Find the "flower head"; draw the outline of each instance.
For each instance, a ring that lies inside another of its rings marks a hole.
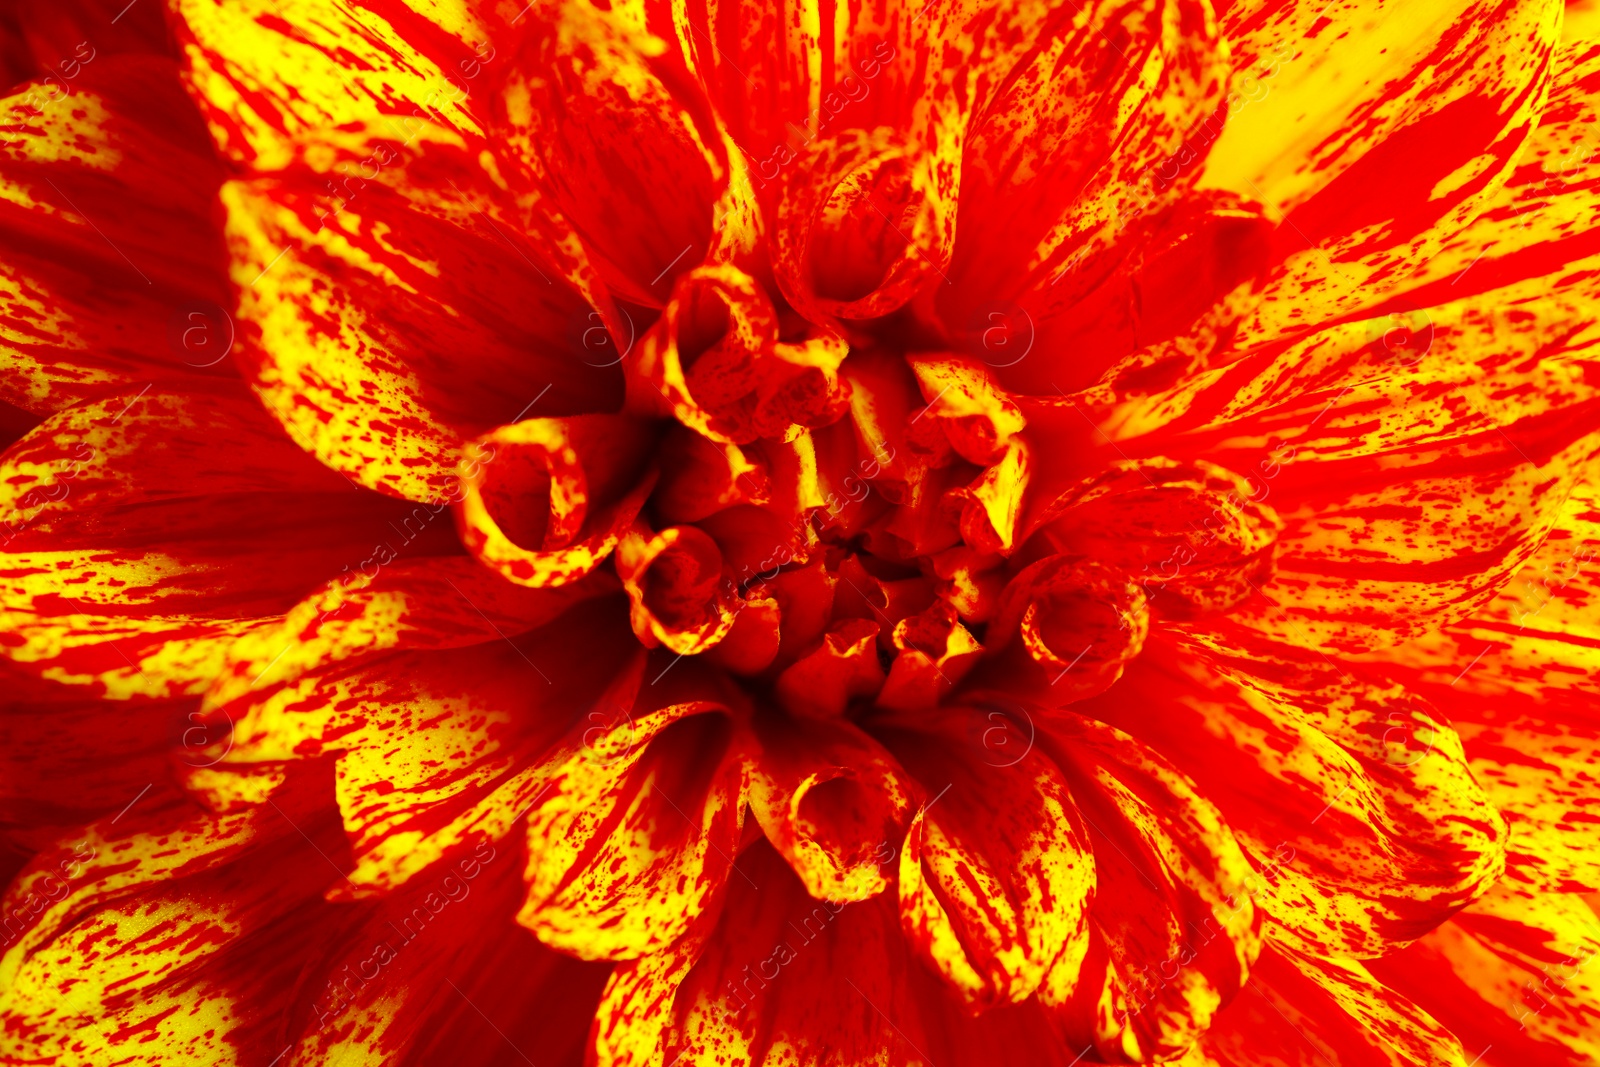
[[[1428,12],[1191,0],[1077,4],[444,3],[178,0],[122,10],[80,0],[0,20],[14,93],[3,159],[8,440],[0,471],[6,837],[16,852],[0,967],[0,1048],[26,1062],[775,1064],[1182,1063],[1582,1063],[1594,1058],[1595,843],[1585,792],[1593,766],[1596,387],[1586,136],[1600,51],[1561,35],[1561,5],[1527,0]]]

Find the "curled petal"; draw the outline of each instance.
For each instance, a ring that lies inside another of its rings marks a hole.
[[[936,191],[934,156],[883,128],[849,131],[809,145],[787,181],[777,215],[775,265],[777,281],[791,304],[814,320],[879,318],[903,305],[948,265],[955,217]]]
[[[842,714],[853,700],[876,694],[883,685],[885,676],[877,656],[878,624],[863,619],[847,619],[831,625],[817,647],[784,670],[777,680],[775,693],[786,708],[799,715],[830,717]]]
[[[1055,708],[1102,692],[1112,685],[1142,649],[1149,626],[1145,593],[1122,575],[1084,560],[1053,555],[1024,569],[1005,587],[986,635],[988,656],[969,682],[977,690],[992,688]]]
[[[930,561],[934,575],[940,579],[937,588],[938,597],[957,611],[959,617],[974,623],[988,623],[993,617],[1006,583],[1006,577],[1002,565],[1005,561],[996,554],[979,551],[963,544],[936,554]]]
[[[842,720],[822,721],[761,714],[752,721],[754,751],[750,771],[750,804],[768,839],[785,858],[813,897],[836,902],[863,900],[882,892],[888,884],[891,860],[904,832],[916,786],[886,750],[852,724]]]
[[[1268,492],[1253,482],[1204,461],[1185,464],[1163,461],[1122,461],[1036,514],[1040,524],[1059,512],[1062,517],[1047,527],[1044,536],[1060,550],[1081,554],[1121,568],[1142,586],[1152,607],[1171,618],[1226,611],[1251,596],[1270,575],[1274,547],[1282,524],[1274,512],[1257,498]]]
[[[717,441],[748,443],[759,437],[783,437],[792,425],[823,426],[836,420],[844,410],[849,391],[836,373],[847,352],[841,340],[825,338],[793,344],[779,342],[776,312],[762,287],[752,278],[731,265],[699,267],[680,278],[661,319],[644,338],[631,389],[639,396],[635,403],[648,411],[664,400],[677,420]]]
[[[674,526],[650,536],[635,530],[624,536],[617,559],[618,573],[630,597],[633,631],[652,648],[656,642],[683,656],[705,652],[729,634],[737,614],[736,602],[724,575],[723,558],[714,539],[695,526]]]
[[[579,416],[567,419],[531,419],[499,428],[477,440],[467,454],[477,457],[463,466],[462,497],[455,510],[463,541],[476,557],[510,581],[535,588],[569,583],[590,573],[612,552],[637,515],[654,483],[655,474],[644,469],[651,438],[636,421],[614,416]]]
[[[1009,554],[1019,544],[1018,533],[1030,477],[1037,460],[1027,442],[1019,437],[1010,441],[996,462],[985,470],[982,476],[968,487],[952,491],[951,498],[962,502],[960,525],[962,536],[969,545],[982,551]]]
[[[892,639],[897,655],[890,667],[888,676],[876,702],[883,707],[905,710],[935,707],[976,665],[984,650],[975,637],[957,620],[955,610],[943,603],[925,612],[902,619],[893,627]]]
[[[910,359],[927,406],[917,419],[927,415],[937,419],[955,451],[968,461],[983,466],[999,463],[1005,455],[1008,442],[1027,425],[1023,414],[982,364],[968,357],[948,356],[917,356]]]

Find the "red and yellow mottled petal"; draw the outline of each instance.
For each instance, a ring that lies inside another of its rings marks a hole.
[[[1259,908],[1280,924],[1284,942],[1318,954],[1372,957],[1418,937],[1491,886],[1505,868],[1505,824],[1470,773],[1456,733],[1429,703],[1379,675],[1348,671],[1313,653],[1263,642],[1239,627],[1222,633],[1160,636],[1125,678],[1122,686],[1084,708],[1144,739],[1193,778],[1229,821],[1256,866],[1250,890]]]
[[[843,720],[821,721],[760,714],[751,720],[749,781],[751,809],[769,841],[782,854],[814,898],[845,902],[868,899],[888,886],[888,861],[902,839],[917,786],[888,752],[853,724]]]
[[[416,501],[457,500],[463,440],[519,418],[617,410],[622,400],[622,374],[602,317],[564,280],[543,250],[509,222],[492,180],[476,159],[448,146],[424,141],[415,160],[393,142],[367,141],[372,153],[351,176],[325,192],[336,176],[300,167],[271,178],[230,182],[223,190],[241,321],[243,363],[256,391],[302,447],[361,484]],[[468,347],[479,355],[465,366],[456,355]]]
[[[1261,1064],[1304,1067],[1333,1063],[1350,1067],[1468,1067],[1468,1058],[1456,1037],[1418,1005],[1373,977],[1360,962],[1302,955],[1275,944],[1265,949],[1257,962],[1249,988],[1217,1020],[1199,1046],[1220,1067],[1254,1067]]]
[[[718,205],[732,176],[724,145],[703,99],[659,41],[640,32],[621,15],[575,0],[537,0],[493,103],[493,132],[501,165],[526,206],[543,201],[569,223],[605,285],[618,296],[643,306],[663,306],[677,275],[699,266],[714,248],[722,220]]]
[[[1548,894],[1504,884],[1407,949],[1368,965],[1384,982],[1426,1008],[1457,1035],[1470,1056],[1477,1052],[1490,1067],[1535,1063],[1579,1067],[1600,1055],[1600,988],[1594,964],[1600,953],[1600,920],[1584,897]]]
[[[1248,860],[1216,809],[1185,775],[1134,738],[1086,718],[1068,716],[1029,724],[1043,753],[1061,768],[1093,852],[1098,887],[1088,915],[1088,936],[1054,962],[1038,993],[1069,1046],[1095,1052],[1103,1062],[1140,1062],[1179,1055],[1209,1026],[1219,1010],[1240,992],[1261,948],[1260,917],[1248,892]]]
[[[290,1009],[295,976],[313,949],[285,951],[285,944],[314,945],[319,934],[311,914],[321,889],[341,873],[317,849],[330,846],[331,823],[312,807],[315,789],[302,787],[279,808],[219,819],[197,814],[181,804],[137,816],[141,830],[105,819],[35,858],[5,896],[7,951],[0,965],[4,1004],[0,1055],[75,1065],[116,1062],[155,1066],[175,1056],[229,1065],[255,1062],[263,1016],[277,1023]]]
[[[105,54],[86,42],[62,58],[76,67],[74,77],[19,85],[0,105],[6,127],[0,135],[0,331],[1,398],[31,411],[47,414],[86,398],[131,393],[157,380],[233,374],[227,355],[234,331],[223,308],[231,303],[225,276],[225,254],[210,206],[223,175],[169,60],[153,56]]]
[[[1276,1],[1231,7],[1223,27],[1240,43],[1243,64],[1271,77],[1245,76],[1226,129],[1210,156],[1205,181],[1264,199],[1278,210],[1277,269],[1260,287],[1260,311],[1237,332],[1239,346],[1322,326],[1364,308],[1376,309],[1420,274],[1447,277],[1453,264],[1436,258],[1450,235],[1474,219],[1498,191],[1536,124],[1552,78],[1562,4],[1557,0],[1449,0],[1397,20],[1382,6],[1339,2],[1320,12]],[[1357,56],[1341,42],[1363,41]]]
[[[739,870],[735,864],[746,798],[742,755],[735,746],[732,723],[717,705],[697,702],[669,705],[603,728],[603,735],[553,773],[537,808],[529,817],[528,896],[517,918],[546,943],[584,959],[627,959],[667,949],[685,933]]]
[[[949,988],[907,951],[893,901],[885,894],[853,905],[821,901],[810,896],[780,856],[763,842],[742,853],[739,864],[752,880],[732,879],[718,925],[704,934],[703,944],[624,964],[614,974],[595,1021],[592,1055],[598,1067],[660,1067],[674,1063],[721,1061],[759,1067],[812,1067],[840,1063],[885,1067],[912,1062],[967,1067],[998,1060],[1068,1067],[1075,1055],[1050,1031],[1036,1003],[1003,1005],[973,1018]]]
[[[979,708],[959,708],[940,713],[920,712],[872,725],[872,730],[920,783],[925,799],[911,823],[898,860],[901,923],[916,953],[950,984],[973,1010],[1026,1000],[1038,988],[1050,966],[1063,954],[1080,956],[1088,936],[1086,917],[1094,890],[1095,861],[1073,799],[1059,770],[1041,753],[1027,753],[1015,762],[999,759],[980,739],[991,722]]]
[[[296,0],[291,7],[267,0],[172,0],[175,29],[189,67],[188,82],[223,153],[234,162],[265,170],[277,169],[298,154],[300,137],[323,128],[383,127],[387,136],[406,141],[429,126],[459,142],[481,138],[482,102],[473,100],[474,70],[494,54],[493,27],[476,13],[480,5],[439,5],[390,0],[353,5],[327,0]]]
[[[1167,170],[1190,127],[1205,118],[1224,90],[1226,54],[1210,4],[1185,0],[1153,0],[1132,5],[1092,4],[1065,8],[1021,7],[1002,19],[986,3],[937,4],[929,14],[930,31],[945,34],[946,59],[963,68],[973,44],[988,45],[1011,62],[978,67],[965,78],[975,93],[961,172],[959,236],[949,276],[953,286],[938,297],[948,327],[974,340],[993,325],[992,312],[1021,313],[1034,328],[1087,293],[1120,259],[1129,243],[1193,182],[1199,168]],[[1004,381],[1011,369],[1031,376],[1037,368],[1006,353],[994,360]]]
[[[615,548],[634,521],[655,483],[645,464],[654,436],[636,421],[615,416],[596,415],[559,419],[529,419],[499,428],[478,439],[469,453],[479,457],[464,473],[456,515],[463,542],[478,559],[512,582],[536,588],[569,583],[590,574]]]
[[[96,687],[113,697],[201,692],[234,642],[277,621],[298,599],[345,572],[440,547],[439,536],[421,536],[374,563],[403,513],[393,502],[355,487],[301,453],[239,385],[220,383],[179,393],[149,391],[80,405],[49,419],[7,453],[0,483],[0,513],[7,515],[0,573],[9,632],[3,643],[8,657],[51,679]],[[270,553],[273,567],[239,566],[239,560]]]
[[[1288,348],[1272,348],[1205,374],[1152,402],[1133,401],[1114,417],[1115,454],[1205,457],[1247,477],[1248,500],[1269,505],[1285,521],[1265,599],[1248,608],[1253,625],[1281,640],[1350,652],[1365,651],[1469,616],[1519,569],[1551,527],[1578,472],[1596,447],[1593,341],[1570,325],[1588,317],[1580,295],[1542,293],[1531,283],[1524,291],[1469,298],[1421,312],[1422,318],[1350,323]]]

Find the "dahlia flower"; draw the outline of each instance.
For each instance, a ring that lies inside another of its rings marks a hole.
[[[63,0],[0,7],[4,437],[0,476],[0,834],[9,886],[0,905],[0,1061],[21,1065],[587,1064],[596,1067],[915,1064],[1534,1065],[1600,1063],[1600,821],[1597,817],[1600,373],[1600,192],[1590,147],[1600,107],[1600,20],[1556,2],[933,0],[782,4],[750,0]]]

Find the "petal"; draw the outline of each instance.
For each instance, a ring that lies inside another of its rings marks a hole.
[[[1118,440],[1113,454],[1204,458],[1247,476],[1247,499],[1270,506],[1282,519],[1272,582],[1261,588],[1267,599],[1248,609],[1254,626],[1281,639],[1356,653],[1469,616],[1520,568],[1553,523],[1569,488],[1596,445],[1595,421],[1600,409],[1584,340],[1570,326],[1587,315],[1577,298],[1530,292],[1464,299],[1402,320],[1347,324],[1287,349],[1267,349],[1178,388],[1187,398],[1161,412],[1135,401],[1120,416],[1136,441]],[[1405,345],[1383,341],[1388,330],[1404,334]]]
[[[456,515],[464,544],[481,561],[512,582],[536,588],[575,581],[589,574],[612,552],[633,523],[653,485],[655,476],[646,470],[646,453],[652,443],[649,433],[634,419],[597,415],[558,419],[529,419],[499,428],[480,438],[468,452],[481,458],[465,470]]]
[[[8,661],[0,660],[0,758],[0,829],[12,842],[38,848],[53,842],[74,827],[117,812],[146,787],[159,782],[169,790],[169,762],[177,752],[185,763],[205,762],[201,750],[219,735],[203,727],[194,700],[100,701],[76,687],[41,681]]]
[[[529,199],[545,199],[572,226],[605,284],[620,297],[644,306],[662,306],[677,274],[699,266],[713,247],[718,202],[730,181],[730,163],[705,103],[658,41],[637,32],[623,17],[573,0],[545,0],[531,18],[493,103],[495,141],[510,182]]]
[[[595,1020],[593,1058],[600,1067],[722,1061],[755,1067],[922,1063],[967,1067],[1000,1060],[1067,1067],[1073,1056],[1047,1028],[1035,1004],[1002,1006],[974,1019],[932,974],[906,952],[892,901],[883,896],[850,905],[812,899],[775,851],[757,843],[740,860],[758,889],[734,879],[720,921],[695,960],[692,948],[619,966]]]
[[[457,468],[463,440],[533,414],[543,417],[616,410],[622,402],[622,376],[599,313],[559,273],[544,243],[530,238],[508,218],[512,210],[476,157],[430,140],[407,152],[397,141],[361,139],[336,171],[297,165],[277,176],[228,183],[223,189],[244,340],[240,355],[256,390],[296,441],[324,462],[364,485],[414,500],[458,499]],[[478,357],[464,364],[456,355],[469,346]]]
[[[936,157],[899,137],[889,126],[870,130],[855,130],[811,143],[785,174],[774,234],[775,277],[789,303],[814,322],[877,318],[901,307],[948,266],[955,214],[939,195]]]
[[[228,1064],[250,1063],[262,1039],[255,1026],[285,1017],[306,952],[284,944],[316,944],[318,894],[340,871],[318,849],[333,848],[330,822],[313,807],[314,790],[300,788],[275,811],[263,808],[243,817],[213,819],[181,806],[135,815],[141,829],[109,819],[35,858],[7,895],[8,937],[17,935],[0,964],[0,987],[6,991],[0,1050],[7,1058],[50,1056],[63,1063],[122,1062],[155,1065],[176,1057]]]
[[[1384,981],[1431,1011],[1459,1037],[1470,1054],[1482,1048],[1485,1064],[1529,1063],[1575,1065],[1592,1062],[1600,1052],[1600,988],[1591,965],[1600,951],[1600,920],[1582,898],[1568,895],[1542,895],[1506,885],[1489,894],[1405,951],[1370,965]]]
[[[778,715],[758,715],[751,722],[750,805],[768,840],[783,855],[813,897],[847,903],[870,898],[887,888],[889,850],[882,845],[902,840],[916,787],[892,756],[875,741],[847,720],[810,720]]]
[[[1022,412],[995,380],[993,374],[978,361],[954,355],[940,356],[910,356],[909,360],[927,405],[923,413],[937,419],[955,451],[970,462],[988,467],[1000,461],[1011,438],[1024,428],[1026,420]]]
[[[976,666],[984,650],[976,639],[957,619],[956,610],[944,602],[925,612],[904,618],[895,624],[891,637],[897,654],[875,702],[880,706],[904,711],[937,706]]]
[[[1256,500],[1247,479],[1207,462],[1185,464],[1156,460],[1139,464],[1123,460],[1057,500],[1039,508],[1035,522],[1046,525],[1043,537],[1057,550],[1094,558],[1134,575],[1154,608],[1165,616],[1180,618],[1229,610],[1248,598],[1270,573],[1274,545],[1282,525],[1272,510]]]
[[[1507,847],[1508,874],[1523,883],[1562,893],[1600,888],[1600,826],[1591,814],[1600,767],[1600,730],[1589,689],[1600,647],[1600,627],[1595,626],[1595,605],[1600,602],[1593,564],[1600,556],[1600,510],[1594,484],[1579,484],[1551,534],[1518,577],[1473,619],[1368,658],[1419,695],[1448,707],[1473,770],[1493,805],[1506,816],[1510,837]]]
[[[296,986],[298,1013],[290,1047],[276,1046],[288,1062],[308,1067],[352,1056],[364,1061],[417,1065],[455,1058],[474,1063],[521,1063],[534,1050],[543,1062],[574,1067],[581,1061],[582,1041],[609,968],[573,960],[545,948],[513,921],[520,884],[511,850],[484,844],[434,867],[410,886],[347,913],[336,936],[327,940]]]
[[[0,222],[4,227],[4,267],[0,271],[0,359],[5,367],[4,400],[46,414],[85,398],[135,392],[154,380],[234,373],[226,357],[233,338],[223,247],[210,207],[223,174],[170,61],[152,56],[103,54],[87,41],[65,54],[78,76],[22,86],[0,105],[15,121],[0,152]]]
[[[585,959],[626,959],[668,949],[720,894],[734,872],[745,801],[744,771],[728,717],[716,706],[697,701],[629,715],[554,773],[537,809],[529,817],[528,897],[517,919],[552,946]]]
[[[823,336],[795,343],[779,342],[778,316],[766,292],[753,278],[731,265],[698,267],[680,277],[662,317],[644,338],[638,359],[630,364],[630,406],[642,411],[669,411],[682,424],[718,442],[748,444],[760,437],[790,437],[793,426],[819,427],[835,422],[844,411],[850,391],[837,374],[848,348],[841,339]]]
[[[1241,38],[1241,67],[1251,68],[1231,97],[1228,127],[1209,157],[1205,181],[1264,199],[1286,219],[1277,236],[1278,269],[1260,287],[1260,313],[1240,328],[1234,343],[1247,348],[1262,339],[1322,326],[1362,307],[1375,308],[1417,274],[1452,272],[1435,257],[1450,235],[1472,220],[1503,183],[1537,120],[1550,82],[1562,4],[1548,0],[1440,4],[1408,16],[1405,27],[1379,11],[1351,3],[1314,13],[1293,4],[1252,2],[1230,8],[1224,27]],[[1336,44],[1353,37],[1365,42],[1358,58]]]
[[[1359,962],[1308,957],[1274,944],[1261,953],[1248,992],[1225,1011],[1205,1037],[1201,1047],[1226,1067],[1266,1063],[1309,1066],[1328,1063],[1398,1067],[1427,1063],[1441,1067],[1468,1067],[1461,1044],[1452,1033],[1419,1006],[1373,977]]]
[[[1569,39],[1554,56],[1549,98],[1539,116],[1539,123],[1503,188],[1471,225],[1456,233],[1440,253],[1438,267],[1417,281],[1429,283],[1409,296],[1413,303],[1432,303],[1431,294],[1447,290],[1454,295],[1484,292],[1541,277],[1560,289],[1574,282],[1582,284],[1588,261],[1597,250],[1592,237],[1596,186],[1590,175],[1593,152],[1584,139],[1596,116],[1595,77],[1600,67],[1600,51],[1583,34],[1576,40]],[[1569,32],[1574,19],[1566,19]]]
[[[238,3],[215,0],[175,0],[175,31],[188,63],[190,88],[225,156],[264,171],[279,168],[297,154],[297,140],[311,130],[379,125],[402,136],[433,124],[457,140],[480,137],[472,93],[473,60],[489,61],[488,26],[472,12],[476,5],[428,6],[426,14],[401,0],[352,6],[327,0],[299,0],[291,11],[266,0]]]
[[[1075,556],[1052,555],[1021,570],[1004,588],[985,636],[985,656],[967,683],[976,692],[996,691],[1050,708],[1059,708],[1102,692],[1115,683],[1143,647],[1149,629],[1148,596],[1124,573]]]
[[[1169,178],[1160,168],[1180,147],[1185,129],[1205,116],[1221,94],[1226,74],[1225,54],[1210,5],[1183,0],[1154,0],[1129,7],[1101,3],[1067,9],[1018,8],[1010,26],[985,5],[942,5],[931,15],[932,31],[968,30],[978,42],[1004,41],[996,51],[1012,61],[984,68],[989,95],[976,95],[962,165],[958,237],[949,290],[940,292],[941,315],[951,328],[974,336],[993,325],[989,312],[1021,313],[1036,327],[1079,298],[1114,265],[1123,250],[1197,176],[1197,167]],[[958,55],[968,49],[959,35],[945,47]],[[966,17],[994,25],[961,25]],[[1025,360],[1015,370],[1034,372]]]
[[[649,648],[659,644],[680,655],[700,654],[718,643],[731,631],[738,607],[728,588],[723,559],[715,541],[696,526],[674,526],[653,535],[636,529],[623,538],[618,554],[617,571],[629,595],[634,632]]]
[[[1086,916],[1094,890],[1095,862],[1066,783],[1052,762],[1033,752],[1005,767],[973,739],[989,721],[979,709],[961,708],[942,713],[921,712],[906,720],[874,724],[873,731],[934,799],[923,802],[909,828],[899,860],[899,898],[902,926],[916,953],[953,986],[971,1010],[1030,998],[1062,951],[1080,956],[1087,937]]]
[[[251,631],[272,625],[302,596],[353,567],[375,567],[449,538],[444,524],[420,532],[409,547],[386,547],[401,512],[382,497],[356,489],[300,452],[240,387],[221,383],[185,393],[141,392],[134,396],[85,403],[49,419],[6,454],[0,496],[9,519],[0,584],[9,621],[6,654],[35,673],[79,685],[95,685],[110,695],[198,693],[231,645]],[[240,567],[237,561],[271,553],[273,567]]]
[[[823,718],[841,716],[856,699],[875,696],[883,685],[885,676],[877,654],[879,629],[876,623],[860,619],[847,619],[831,625],[817,646],[786,668],[777,679],[775,693],[785,708],[796,715]]]
[[[32,54],[36,73],[52,73],[67,81],[75,80],[80,69],[70,61],[81,44],[91,41],[94,55],[129,52],[174,57],[176,52],[167,29],[164,12],[159,5],[142,5],[130,10],[116,0],[63,0],[62,3],[45,6],[19,6],[14,12],[17,28]]]
[[[1040,722],[1035,737],[1044,754],[1062,770],[1093,849],[1097,886],[1088,917],[1089,936],[1054,962],[1038,994],[1069,1046],[1094,1051],[1105,1062],[1141,1062],[1178,1056],[1209,1026],[1219,1010],[1240,992],[1261,948],[1260,916],[1251,897],[1247,859],[1217,811],[1188,778],[1140,742],[1119,731],[1073,714]]]
[[[1454,731],[1430,704],[1380,675],[1340,667],[1314,653],[1263,642],[1235,629],[1222,633],[1161,636],[1127,675],[1123,686],[1085,708],[1136,734],[1193,777],[1229,821],[1257,868],[1250,890],[1260,908],[1280,924],[1283,943],[1322,955],[1372,957],[1420,936],[1492,885],[1504,868],[1505,824],[1472,776]],[[1118,714],[1118,708],[1138,706],[1138,714]]]
[[[624,630],[620,597],[604,597],[574,606],[571,593],[529,595],[478,569],[487,594],[473,585],[470,570],[432,564],[410,570],[400,565],[339,605],[338,614],[318,625],[322,597],[299,606],[276,637],[234,650],[233,678],[213,685],[207,722],[227,723],[231,732],[204,765],[222,772],[280,774],[299,761],[332,759],[334,791],[354,864],[336,896],[359,899],[391,892],[455,850],[511,834],[559,767],[588,746],[596,726],[627,717],[601,701],[605,684],[642,658]],[[190,774],[189,786],[225,812],[266,802],[246,780],[210,780]],[[492,597],[498,587],[522,593],[520,606]],[[594,673],[562,669],[582,656]]]

